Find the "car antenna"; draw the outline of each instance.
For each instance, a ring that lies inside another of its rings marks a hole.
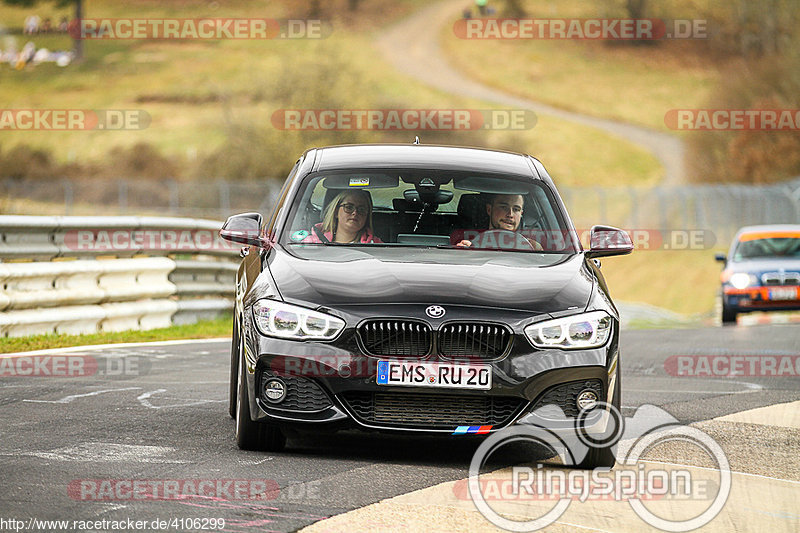
[[[415,136],[415,138],[413,144],[416,145],[420,145],[420,140],[418,136]]]

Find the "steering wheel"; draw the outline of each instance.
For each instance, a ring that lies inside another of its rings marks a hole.
[[[538,242],[530,240],[521,234],[513,231],[502,229],[492,229],[483,232],[476,238],[473,244],[481,248],[506,250],[508,249],[537,251],[543,249]]]

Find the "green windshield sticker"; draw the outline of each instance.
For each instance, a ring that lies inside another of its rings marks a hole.
[[[291,235],[291,239],[296,242],[301,241],[306,238],[309,234],[309,232],[305,230],[300,230],[295,232]]]

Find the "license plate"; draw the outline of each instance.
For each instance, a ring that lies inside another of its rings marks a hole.
[[[491,382],[492,374],[490,366],[480,365],[464,365],[444,363],[428,363],[401,361],[379,361],[378,364],[376,380],[378,385],[401,385],[426,387],[470,389],[480,389],[487,390],[491,388]]]
[[[792,300],[797,299],[797,289],[794,287],[783,287],[781,288],[773,288],[769,289],[769,300]]]

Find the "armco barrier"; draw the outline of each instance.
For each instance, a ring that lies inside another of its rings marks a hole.
[[[149,329],[216,316],[232,309],[234,281],[240,247],[221,240],[217,234],[222,222],[206,220],[160,217],[76,217],[0,216],[0,282],[4,288],[0,296],[0,336],[20,336],[43,333],[86,333],[132,329]]]

